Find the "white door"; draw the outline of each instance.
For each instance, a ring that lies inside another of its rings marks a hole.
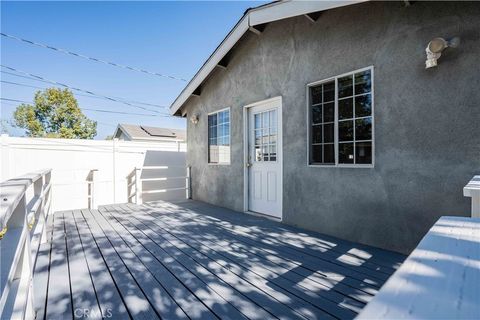
[[[262,103],[256,104],[248,109],[248,149],[247,162],[248,172],[248,209],[251,211],[280,218],[282,217],[282,164],[281,113],[281,99],[273,99]]]

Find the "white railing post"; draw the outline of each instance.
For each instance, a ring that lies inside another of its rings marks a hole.
[[[186,197],[187,199],[191,199],[192,198],[191,189],[191,167],[189,166],[187,166],[186,185]]]
[[[25,235],[23,247],[19,262],[13,278],[14,281],[19,280],[20,282],[19,287],[19,291],[14,302],[12,319],[20,318],[23,319],[35,319],[33,289],[33,261],[31,253],[31,236],[29,232],[25,231]],[[27,214],[23,217],[25,219],[23,228],[28,230],[29,226],[28,227]]]
[[[8,229],[21,229],[24,236],[20,237],[20,241],[16,249],[21,251],[15,264],[15,267],[10,269],[10,272],[14,272],[12,276],[8,276],[12,282],[16,281],[20,281],[18,293],[12,301],[12,318],[30,319],[34,318],[33,309],[33,263],[31,255],[30,236],[28,222],[26,194],[26,189],[25,189],[22,197],[16,206],[8,220]],[[7,301],[2,301],[2,307],[0,312],[3,312],[6,306]]]
[[[52,183],[52,173],[53,172],[49,171],[44,175],[44,179],[45,187],[44,185],[45,191],[44,197],[45,207],[44,211],[45,219],[50,215],[50,214],[52,206],[52,188],[53,190]]]
[[[96,187],[97,173],[98,169],[93,169],[89,171],[88,180],[88,198],[89,202],[88,205],[89,209],[98,209],[98,200],[96,196]]]
[[[463,189],[463,193],[465,197],[471,197],[471,217],[480,218],[480,175],[476,175],[470,181]]]
[[[39,220],[42,219],[42,223],[44,222],[43,217],[43,209],[45,202],[43,194],[44,179],[44,175],[43,175],[33,183],[34,194],[34,198],[35,197],[39,199],[39,206],[37,210],[26,214],[30,215],[27,218],[28,225],[30,229],[32,228],[34,224],[37,219]],[[37,211],[38,213],[38,218],[37,215]]]
[[[137,204],[141,204],[143,203],[142,194],[142,189],[141,172],[141,168],[135,168],[135,203]]]
[[[92,199],[91,197],[92,205],[92,209],[98,209],[98,199],[97,194],[98,196],[97,187],[98,187],[96,183],[98,178],[97,175],[98,170],[97,169],[93,169],[92,172]]]
[[[112,174],[113,188],[113,203],[116,203],[116,156],[117,148],[118,138],[113,138],[112,141],[112,168],[113,176]]]
[[[47,218],[48,217],[51,205],[50,206],[51,197],[50,199],[51,191],[51,187],[50,183],[51,177],[51,171],[42,176],[41,181],[42,181],[41,190],[41,195],[40,193],[41,199],[40,210],[38,214],[39,220],[41,219],[43,226],[40,238],[40,243],[45,243],[47,240],[46,228]]]

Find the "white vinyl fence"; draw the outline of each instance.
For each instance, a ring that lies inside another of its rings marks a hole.
[[[127,177],[137,168],[163,166],[174,158],[176,163],[179,168],[183,166],[186,176],[185,160],[186,144],[174,142],[141,142],[110,140],[101,140],[57,139],[10,137],[2,134],[1,139],[0,159],[1,163],[0,181],[2,181],[44,168],[52,168],[52,211],[86,208],[93,203],[98,205],[128,202]],[[94,177],[94,186],[90,183]]]

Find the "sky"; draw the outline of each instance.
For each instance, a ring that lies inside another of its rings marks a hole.
[[[92,57],[175,77],[190,80],[247,9],[265,3],[252,1],[180,2],[11,2],[1,1],[1,32],[10,35]],[[118,123],[138,124],[174,128],[185,128],[185,119],[162,116],[158,113],[168,113],[168,108],[148,106],[137,102],[169,107],[188,82],[131,71],[79,58],[0,36],[1,64],[22,71],[77,88],[91,91],[100,95],[134,101],[137,106],[152,109],[155,113],[113,101],[92,97],[84,93],[73,91],[81,108],[107,110],[121,112],[149,114],[145,116],[141,115],[103,113],[84,110],[86,116],[98,122],[96,139],[103,139],[112,134]],[[32,102],[35,92],[41,89],[21,86],[17,84],[46,88],[54,85],[5,73],[17,73],[2,67],[0,92],[1,98]],[[0,116],[10,135],[23,136],[24,130],[10,126],[14,110],[21,103],[1,100]]]

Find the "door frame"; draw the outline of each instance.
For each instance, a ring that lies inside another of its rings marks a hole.
[[[283,133],[282,118],[283,102],[282,96],[278,96],[256,102],[243,106],[243,133],[244,157],[243,161],[244,177],[244,212],[249,213],[276,220],[283,221]],[[279,102],[277,117],[278,124],[277,131],[282,145],[277,147],[280,152],[277,155],[277,161],[279,161],[280,167],[280,180],[279,184],[280,202],[280,218],[249,211],[249,174],[247,166],[249,150],[249,109],[270,102]]]

